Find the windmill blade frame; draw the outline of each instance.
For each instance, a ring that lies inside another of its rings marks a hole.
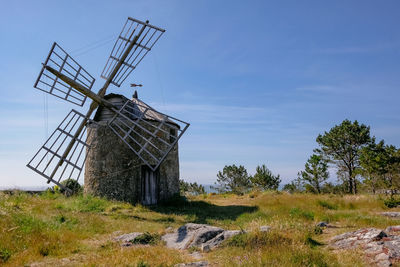
[[[82,122],[86,123],[96,123],[74,109],[72,109],[50,136],[42,147],[38,151],[26,166],[28,167],[48,180],[58,185],[64,189],[66,189],[60,182],[66,179],[73,179],[78,181],[86,159],[87,151],[90,147],[90,145],[86,143],[86,128],[81,132],[77,138],[74,137],[75,133]],[[71,139],[75,139],[75,142],[69,157],[63,159],[62,157],[67,145]],[[58,166],[60,159],[62,159],[64,164],[60,169]]]
[[[79,106],[83,106],[87,98],[87,96],[76,90],[70,85],[61,80],[52,73],[47,70],[45,66],[51,66],[59,72],[65,75],[90,91],[96,79],[92,76],[63,49],[55,42],[54,42],[40,72],[38,77],[34,85],[35,88],[50,94]]]
[[[124,105],[116,112],[114,117],[109,121],[108,126],[150,169],[154,171],[158,168],[168,154],[174,147],[180,138],[191,124],[157,111],[142,101],[135,99],[126,101]]]
[[[130,17],[129,16],[123,28],[116,41],[104,68],[102,72],[101,77],[105,79],[109,79],[112,73],[119,62],[122,61],[122,66],[118,70],[115,76],[111,79],[111,83],[120,88],[121,85],[147,54],[166,30],[158,27],[157,27],[148,23],[148,21],[144,22]],[[121,57],[132,42],[134,45],[125,59]]]

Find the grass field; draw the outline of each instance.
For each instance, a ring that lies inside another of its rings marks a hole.
[[[347,196],[327,195],[291,194],[275,192],[254,192],[242,196],[228,195],[206,195],[191,198],[188,202],[180,201],[157,207],[146,207],[118,202],[82,195],[67,198],[60,194],[44,193],[40,195],[30,195],[19,191],[12,194],[0,193],[0,264],[7,266],[77,266],[111,266],[115,265],[128,266],[172,266],[178,263],[194,261],[188,253],[165,248],[162,243],[152,246],[122,247],[111,241],[112,237],[120,234],[132,232],[145,232],[163,234],[168,227],[176,228],[188,222],[205,223],[229,229],[250,229],[250,233],[237,236],[225,242],[223,246],[203,255],[205,260],[216,266],[363,266],[367,264],[359,251],[345,251],[339,252],[330,250],[326,244],[333,235],[364,227],[373,227],[384,228],[390,225],[400,224],[400,221],[380,216],[376,213],[387,210],[379,196],[365,195]],[[318,221],[326,221],[338,227],[326,229],[322,234],[314,227]],[[269,233],[258,232],[258,227],[266,224],[273,228]]]

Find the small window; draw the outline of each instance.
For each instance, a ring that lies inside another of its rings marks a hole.
[[[173,143],[175,141],[176,137],[176,130],[174,129],[170,129],[170,138],[169,139],[170,143]]]

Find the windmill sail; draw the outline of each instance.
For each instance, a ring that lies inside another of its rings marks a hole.
[[[47,70],[45,66],[49,66],[55,69],[59,72],[65,75],[89,90],[91,90],[95,80],[90,74],[56,43],[54,43],[39,75],[35,83],[34,87],[40,90],[65,100],[80,106],[83,106],[86,100],[86,96],[69,85]]]
[[[115,43],[110,55],[102,72],[101,77],[107,80],[113,72],[118,63],[123,60],[122,66],[117,71],[114,77],[112,78],[111,83],[119,87],[147,54],[165,31],[165,30],[133,18],[129,17]],[[125,52],[131,44],[133,46],[126,58],[122,59]]]
[[[75,139],[74,145],[68,157],[62,158],[62,156],[68,144],[74,137],[75,133],[82,122],[93,122],[75,110],[71,110],[69,114],[64,119],[52,134],[27,165],[30,168],[50,181],[60,186],[60,181],[67,179],[71,179],[78,180],[83,168],[86,156],[86,150],[90,146],[85,142],[86,138],[86,127]],[[63,166],[58,166],[61,159],[63,160]]]
[[[148,167],[154,171],[156,170],[189,126],[189,123],[180,120],[157,111],[138,99],[128,100],[122,107],[121,107],[113,118],[109,123],[109,126],[119,138],[125,142],[133,152],[135,152]]]

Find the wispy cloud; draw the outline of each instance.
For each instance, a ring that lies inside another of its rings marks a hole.
[[[310,85],[308,86],[302,86],[295,89],[296,91],[303,92],[324,93],[329,93],[336,92],[341,89],[340,87],[332,85]]]
[[[398,48],[400,44],[399,42],[386,42],[388,43],[368,44],[353,46],[342,46],[319,49],[318,49],[314,51],[318,53],[329,54],[355,54],[370,53],[381,52],[387,50]]]

